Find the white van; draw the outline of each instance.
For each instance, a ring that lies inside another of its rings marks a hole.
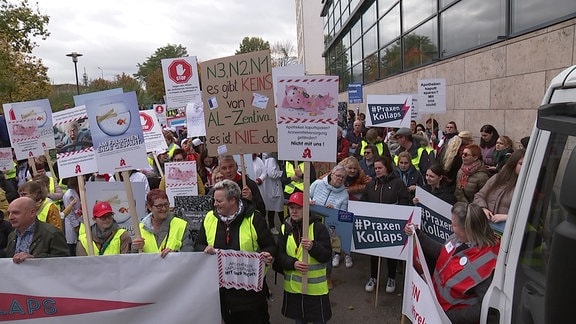
[[[576,154],[573,149],[576,144],[576,66],[571,66],[553,79],[539,108],[536,125],[532,133],[511,205],[492,284],[483,301],[481,323],[550,323],[576,323],[576,238]]]

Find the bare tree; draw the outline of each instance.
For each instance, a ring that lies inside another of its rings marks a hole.
[[[279,41],[272,46],[271,53],[273,64],[273,66],[284,66],[296,64],[298,60],[295,47],[291,41],[285,41],[281,42]]]

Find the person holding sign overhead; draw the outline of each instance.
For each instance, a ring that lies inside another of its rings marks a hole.
[[[93,207],[93,217],[94,223],[90,228],[93,241],[93,250],[95,255],[108,255],[127,254],[131,252],[131,241],[130,234],[125,230],[119,227],[114,218],[114,213],[109,202],[105,201],[97,201]],[[79,256],[86,256],[88,249],[88,242],[85,228],[83,222],[80,225],[76,254]]]
[[[162,258],[166,257],[170,252],[192,252],[194,249],[192,235],[188,222],[169,213],[169,206],[168,197],[164,190],[154,189],[147,194],[146,201],[146,206],[151,212],[141,221],[139,225],[142,238],[133,240],[132,246],[133,250],[141,250],[145,253],[160,253]]]
[[[281,270],[284,274],[284,299],[281,312],[285,317],[293,319],[298,323],[312,322],[317,323],[325,323],[332,317],[326,277],[326,263],[330,260],[332,252],[329,233],[319,217],[310,216],[308,238],[303,238],[302,230],[303,212],[303,203],[304,195],[300,191],[291,195],[288,202],[289,216],[281,227],[281,233],[279,237],[277,258],[274,263],[274,269]],[[306,294],[302,294],[302,273],[307,273],[308,286]],[[302,249],[307,249],[309,254],[308,263],[302,262]]]

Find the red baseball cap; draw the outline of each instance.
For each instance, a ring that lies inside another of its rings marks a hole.
[[[303,206],[303,200],[304,196],[302,192],[295,192],[290,196],[288,204],[293,203],[299,206]]]
[[[94,217],[98,218],[110,213],[114,213],[113,212],[112,208],[109,202],[105,201],[97,201],[93,208],[93,217]]]

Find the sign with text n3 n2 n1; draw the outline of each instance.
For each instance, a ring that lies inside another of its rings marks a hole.
[[[361,83],[350,83],[348,86],[348,93],[349,103],[352,104],[356,104],[363,103],[363,87]]]
[[[367,95],[366,120],[366,125],[374,127],[410,127],[412,104],[412,95]]]
[[[418,94],[420,98],[419,103],[419,114],[432,114],[437,113],[441,114],[446,113],[446,79],[424,79],[422,80],[418,80]]]

